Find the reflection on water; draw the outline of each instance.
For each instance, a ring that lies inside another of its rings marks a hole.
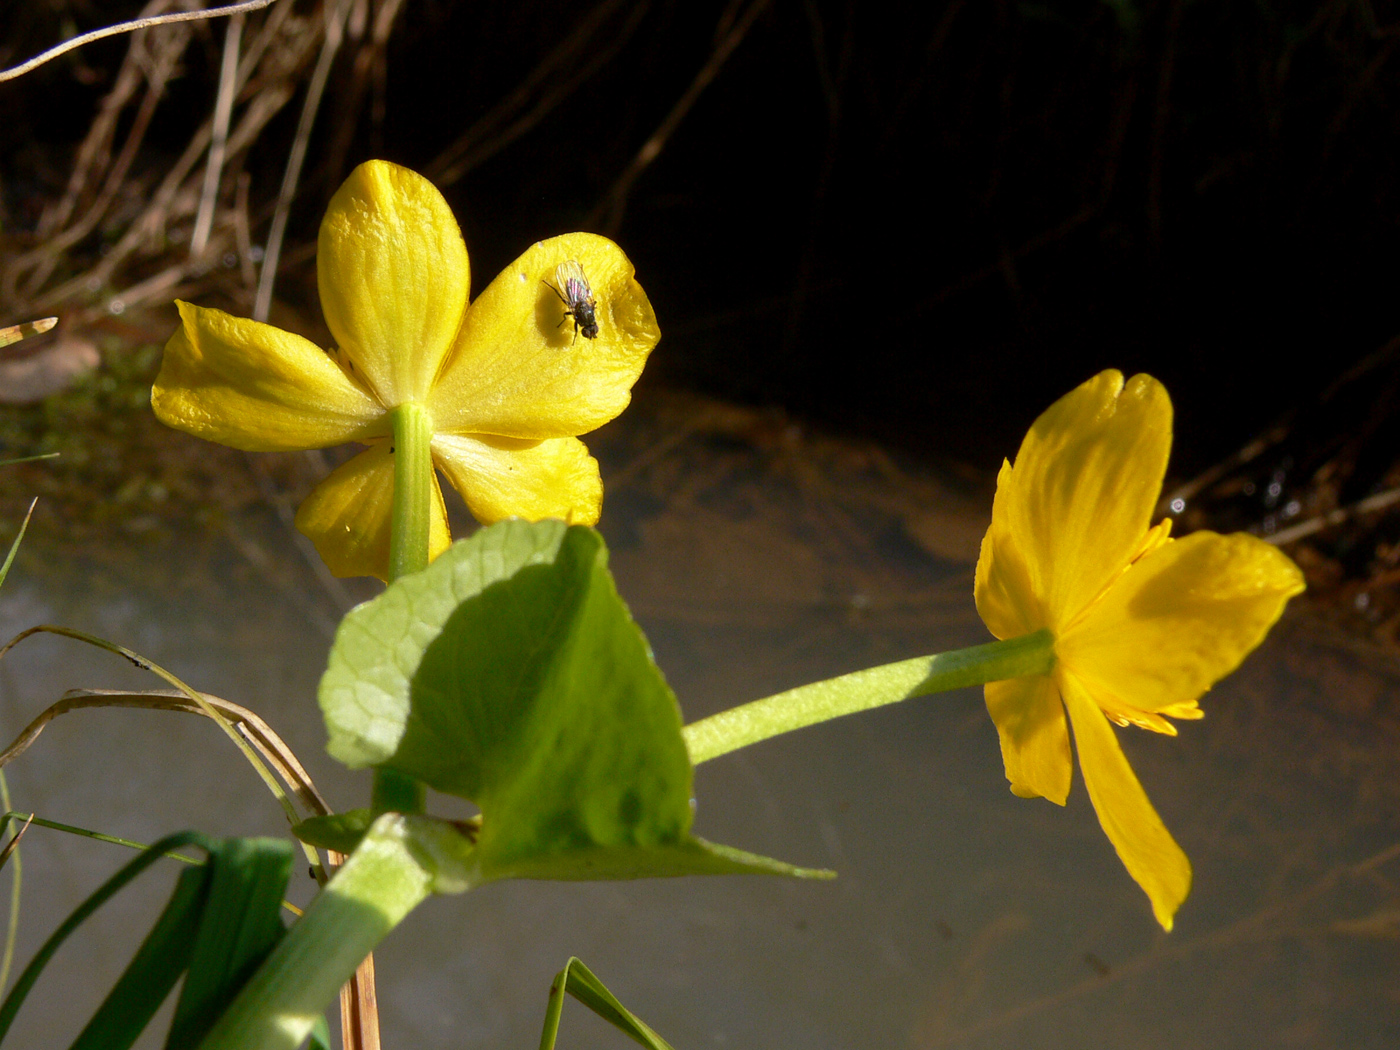
[[[1196,865],[1196,888],[1166,936],[1099,830],[1080,783],[1065,810],[1007,792],[993,728],[975,690],[926,699],[826,725],[714,761],[697,772],[699,834],[801,864],[837,868],[842,878],[827,885],[748,877],[600,884],[502,884],[425,905],[377,953],[386,1047],[535,1046],[550,978],[575,953],[675,1046],[790,1048],[1400,1046],[1400,724],[1400,666],[1294,614],[1243,670],[1207,696],[1205,722],[1184,724],[1177,740],[1128,731],[1121,737],[1151,796]],[[601,441],[613,477],[605,526],[617,576],[690,718],[834,672],[986,639],[970,604],[979,501],[906,478],[874,450],[823,445],[785,431],[642,421]],[[199,687],[256,709],[293,745],[333,805],[360,805],[369,785],[326,759],[313,695],[328,643],[316,623],[337,614],[276,525],[247,525],[241,541],[193,553],[161,552],[161,580],[138,588],[27,567],[0,591],[0,633],[47,621],[88,629],[145,653]],[[143,841],[191,825],[214,834],[280,834],[280,812],[212,725],[190,716],[104,709],[61,717],[8,772],[17,807]],[[15,1046],[66,1045],[108,988],[170,888],[170,870],[118,898],[63,953],[19,1018]],[[0,733],[8,738],[68,687],[158,686],[113,658],[56,638],[36,638],[0,663]],[[34,827],[26,839],[22,963],[74,904],[126,858],[121,851]],[[565,1011],[563,1046],[612,1048],[631,1044],[575,1004]],[[315,611],[286,604],[288,579],[314,596]],[[273,553],[270,566],[248,556],[247,544]]]

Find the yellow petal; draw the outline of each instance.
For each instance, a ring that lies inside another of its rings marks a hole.
[[[261,323],[177,301],[182,323],[168,341],[152,393],[152,408],[163,423],[203,438],[246,451],[283,451],[323,447],[388,433],[388,423],[381,407],[324,352],[304,338]]]
[[[1064,806],[1070,788],[1072,768],[1068,731],[1063,707],[1055,683],[1048,677],[1038,676],[990,683],[985,686],[985,698],[988,710],[998,730],[1006,774],[1013,793],[1025,798],[1042,797]]]
[[[1050,627],[1057,635],[1126,566],[1142,542],[1160,492],[1171,444],[1171,404],[1164,388],[1152,377],[1139,374],[1124,384],[1121,373],[1106,370],[1065,396],[1039,417],[1020,446],[1006,490],[1004,523],[1024,556],[1034,591],[1042,598]]]
[[[460,327],[469,291],[469,268],[465,245],[449,206],[432,183],[408,169],[377,159],[359,165],[332,198],[320,228],[317,262],[320,297],[327,324],[346,356],[386,408],[424,399]]]
[[[581,441],[574,438],[553,439],[540,442],[525,442],[484,436],[470,437],[438,434],[432,439],[435,463],[445,473],[476,519],[486,525],[512,516],[533,520],[555,518],[574,524],[592,525],[597,522],[601,511],[602,489],[598,466]]]
[[[1155,917],[1165,930],[1171,931],[1174,915],[1189,891],[1191,883],[1190,862],[1162,823],[1122,752],[1112,727],[1084,686],[1071,674],[1060,669],[1056,674],[1069,714],[1086,786],[1102,827],[1129,873],[1149,897]]]
[[[974,594],[977,610],[989,630],[997,639],[1007,639],[1034,632],[1046,626],[1048,621],[1040,602],[1033,589],[1025,561],[1007,524],[1006,502],[1012,467],[1003,461],[994,501],[992,523],[984,537],[976,569]]]
[[[537,243],[501,273],[471,305],[449,362],[432,390],[429,407],[439,430],[461,434],[492,434],[532,440],[585,434],[617,416],[628,404],[631,388],[660,335],[651,305],[635,280],[632,264],[613,242],[593,234],[575,233]],[[599,334],[593,340],[577,333],[555,289],[557,265],[570,261],[580,264],[594,299]]]
[[[1278,619],[1288,599],[1304,590],[1303,574],[1278,548],[1250,535],[1198,532],[1161,546],[1134,564],[1074,626],[1056,640],[1058,659],[1097,695],[1101,691],[1145,712],[1168,712],[1197,699],[1211,685],[1235,669]]]
[[[311,540],[327,566],[337,577],[370,576],[388,580],[394,475],[393,459],[388,442],[379,442],[336,469],[314,489],[297,513],[294,524]],[[451,543],[441,491],[434,474],[433,484],[434,496],[430,526],[430,559],[438,557]]]

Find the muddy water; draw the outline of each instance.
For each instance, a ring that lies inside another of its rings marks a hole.
[[[1195,863],[1196,885],[1171,935],[1162,934],[1098,828],[1079,782],[1065,810],[1007,792],[994,733],[975,690],[921,700],[798,733],[710,763],[697,772],[698,832],[708,838],[842,874],[830,885],[743,877],[581,885],[503,884],[423,906],[377,952],[386,1047],[524,1047],[536,1045],[549,981],[571,954],[583,958],[617,994],[678,1048],[1067,1048],[1392,1047],[1400,1044],[1400,666],[1303,615],[1291,615],[1261,652],[1206,698],[1208,717],[1172,739],[1125,731],[1122,740],[1155,802]],[[905,474],[874,451],[815,444],[795,434],[725,435],[682,426],[668,438],[612,443],[607,534],[620,583],[690,718],[830,673],[986,639],[971,607],[971,556],[980,526],[980,500]],[[256,708],[286,737],[334,805],[361,805],[368,783],[326,759],[313,698],[336,608],[274,521],[248,520],[228,539],[177,542],[137,552],[156,567],[143,576],[27,565],[0,590],[0,634],[51,621],[99,632],[163,663],[200,688]],[[190,716],[110,710],[64,716],[8,772],[16,808],[144,841],[187,826],[215,834],[280,834],[281,816],[248,768],[207,722]],[[65,949],[22,1013],[12,1039],[16,1047],[66,1046],[114,979],[169,889],[173,865],[117,899]],[[21,965],[68,910],[128,857],[121,850],[34,827],[25,841]],[[153,687],[135,670],[67,640],[29,640],[0,666],[0,727],[7,738],[68,687]],[[573,1003],[565,1011],[562,1046],[632,1045]],[[297,879],[293,898],[308,899],[309,881]]]

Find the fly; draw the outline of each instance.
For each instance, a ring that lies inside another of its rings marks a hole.
[[[588,339],[596,339],[599,333],[599,326],[596,315],[596,303],[581,265],[575,259],[559,263],[555,270],[557,286],[545,281],[546,286],[551,288],[565,305],[564,317],[559,324],[572,317],[574,323],[574,341],[580,332]]]

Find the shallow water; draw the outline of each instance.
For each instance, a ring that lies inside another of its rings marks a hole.
[[[616,994],[676,1047],[854,1048],[1400,1046],[1400,692],[1400,665],[1294,613],[1242,670],[1206,697],[1207,720],[1184,725],[1177,740],[1126,730],[1121,737],[1154,802],[1195,863],[1196,883],[1171,936],[1157,930],[1145,898],[1116,861],[1078,781],[1065,810],[1007,792],[994,733],[976,690],[927,698],[793,734],[705,765],[697,772],[698,833],[713,840],[841,873],[834,884],[737,877],[594,884],[505,883],[424,905],[376,953],[386,1047],[450,1048],[536,1046],[549,982],[571,954],[581,957]],[[620,587],[647,633],[689,719],[826,674],[985,640],[972,608],[968,540],[980,530],[978,504],[921,479],[912,511],[909,484],[877,461],[789,440],[753,446],[681,436],[668,454],[637,461],[614,439],[606,533]],[[104,571],[17,570],[0,594],[0,634],[51,621],[90,630],[144,653],[200,688],[256,709],[287,739],[335,806],[361,805],[369,782],[327,759],[314,694],[336,608],[272,521],[238,523],[243,555],[223,539],[143,550],[154,567],[142,586]],[[64,715],[7,771],[16,808],[144,841],[187,826],[215,834],[282,834],[280,813],[249,769],[207,721],[183,715],[107,710]],[[65,948],[19,1017],[13,1046],[66,1046],[106,992],[169,892],[173,864],[117,898]],[[69,687],[159,687],[117,659],[58,638],[28,640],[0,665],[0,734],[8,738]],[[129,856],[119,849],[33,827],[25,840],[21,966],[61,917]],[[561,1046],[624,1047],[628,1041],[572,1002],[565,1010]],[[273,556],[261,570],[246,556],[249,541]],[[293,900],[309,898],[310,880],[295,878]],[[311,596],[303,606],[286,602],[287,587]]]

